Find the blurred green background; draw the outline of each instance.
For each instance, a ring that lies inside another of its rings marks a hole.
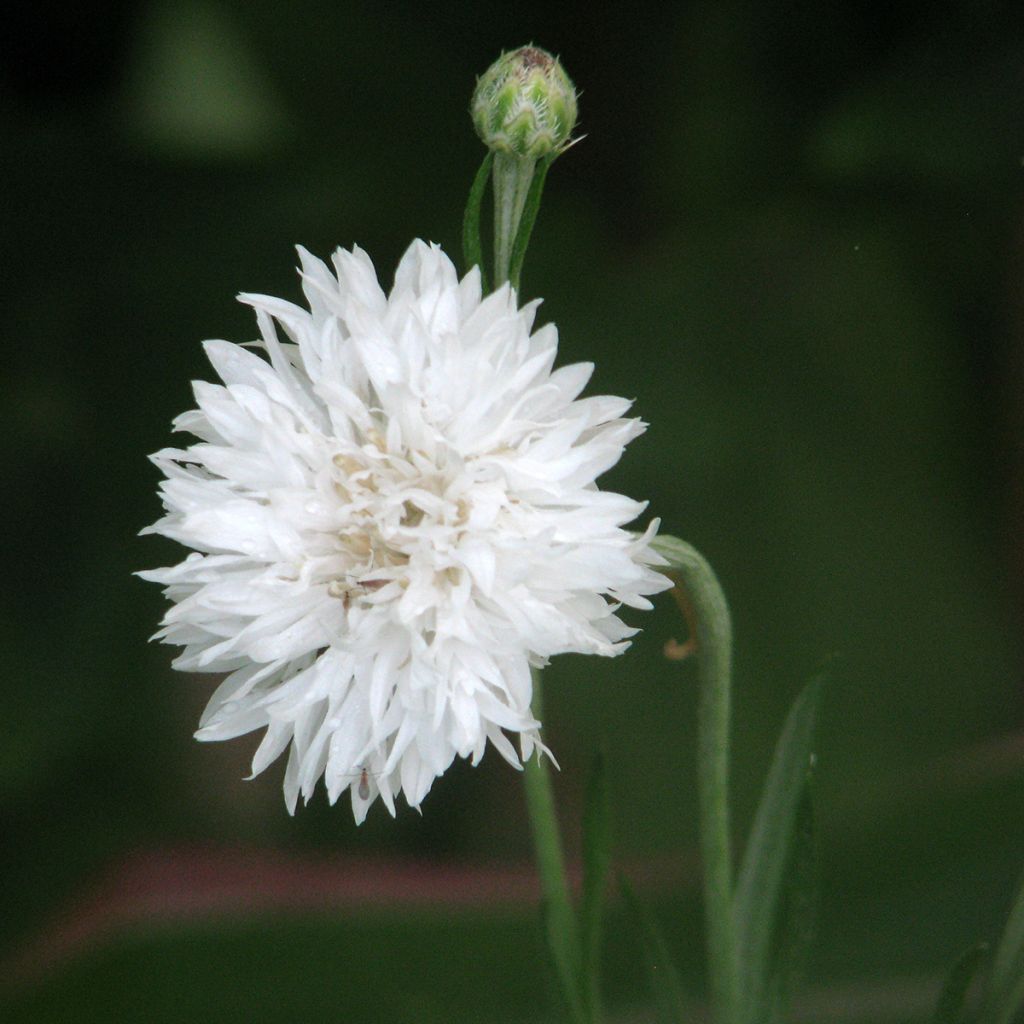
[[[160,0],[74,8],[50,0],[10,16],[0,61],[2,290],[6,340],[2,382],[0,832],[4,1021],[532,1021],[552,1019],[533,904],[428,909],[382,895],[343,912],[311,912],[300,891],[276,909],[146,916],[85,939],[55,965],[44,964],[96,879],[150,850],[256,853],[291,863],[454,866],[469,877],[528,866],[530,847],[518,778],[493,754],[476,770],[460,764],[435,785],[420,816],[375,808],[363,828],[321,798],[290,820],[280,795],[280,767],[244,784],[255,737],[201,747],[190,738],[210,683],[173,674],[170,650],[146,645],[164,608],[159,592],[129,573],[180,558],[171,543],[135,534],[160,514],[148,453],[168,444],[170,419],[191,404],[189,380],[210,377],[198,341],[253,338],[252,314],[232,299],[242,289],[298,299],[294,243],[322,255],[357,242],[372,255],[384,283],[412,237],[430,238],[457,255],[462,202],[483,153],[465,114],[474,79],[502,50],[531,41],[561,54],[581,93],[581,142],[553,168],[523,282],[561,329],[561,361],[595,360],[594,392],[631,395],[650,428],[604,483],[638,498],[712,560],[730,597],[736,625],[735,809],[742,837],[785,709],[816,664],[836,656],[820,751],[821,923],[799,1020],[923,1021],[944,969],[966,945],[997,934],[1024,857],[1024,693],[1022,667],[1024,448],[1024,19],[1012,3],[801,4],[782,0],[611,6]],[[578,850],[580,799],[593,750],[604,748],[610,765],[620,863],[632,868],[665,927],[693,996],[701,997],[701,923],[695,871],[694,673],[661,657],[662,642],[683,630],[664,600],[629,653],[613,662],[564,656],[548,672],[546,734],[563,767],[556,784],[571,854]],[[633,925],[614,902],[606,960],[613,1021],[653,1020]]]

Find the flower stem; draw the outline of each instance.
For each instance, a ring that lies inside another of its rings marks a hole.
[[[571,901],[548,764],[542,754],[529,759],[524,766],[524,779],[527,808],[531,826],[544,906],[546,935],[570,1018],[577,1024],[588,1022],[581,990],[581,949],[577,922]],[[540,671],[534,669],[532,710],[535,717],[541,717]]]
[[[715,1024],[739,1024],[740,1010],[736,937],[732,909],[733,878],[728,797],[732,624],[725,596],[710,565],[693,547],[672,537],[658,537],[653,546],[672,563],[670,573],[678,583],[672,592],[689,625],[697,657],[700,690],[698,712],[698,786],[700,810],[700,845],[703,864],[710,989]]]
[[[494,269],[494,283],[497,288],[510,279],[513,249],[516,240],[537,162],[534,158],[496,151],[494,156],[492,176],[495,214],[494,247],[495,254]]]

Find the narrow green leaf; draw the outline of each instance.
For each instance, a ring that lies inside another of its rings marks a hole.
[[[536,166],[512,249],[509,270],[509,280],[518,291],[522,268],[532,232],[540,207],[543,190],[547,174],[554,157],[547,157],[538,161]]]
[[[985,943],[980,943],[965,952],[954,964],[948,976],[932,1019],[932,1024],[964,1024],[964,1014],[966,998],[972,982],[978,971],[989,955],[989,946]]]
[[[808,684],[791,709],[775,751],[740,870],[733,905],[740,979],[742,1019],[750,1023],[766,1020],[769,981],[773,967],[773,943],[780,920],[780,903],[787,871],[794,863],[793,854],[797,841],[800,808],[806,793],[813,764],[813,747],[823,679],[819,675]]]
[[[600,1019],[600,960],[605,891],[611,855],[611,842],[610,811],[606,775],[603,757],[599,753],[595,758],[588,783],[583,820],[583,887],[581,917],[582,970],[584,989],[592,1019]]]
[[[767,1020],[774,1024],[789,1019],[790,1000],[806,964],[813,943],[817,905],[817,864],[813,805],[809,787],[804,791],[797,809],[792,849],[783,877],[778,910],[769,957],[767,1003],[768,1011]]]
[[[465,271],[467,272],[474,266],[480,266],[483,293],[487,293],[486,275],[483,263],[481,233],[481,210],[483,197],[489,178],[493,155],[492,151],[488,151],[473,181],[467,201],[463,221],[463,248]]]
[[[1006,925],[996,948],[984,1011],[981,1018],[983,1024],[1008,1024],[1024,1004],[1024,880],[1022,880],[1014,899]]]
[[[621,871],[618,875],[618,882],[627,905],[640,931],[660,1024],[688,1024],[689,1020],[686,1011],[682,985],[660,929],[654,916],[637,897]]]

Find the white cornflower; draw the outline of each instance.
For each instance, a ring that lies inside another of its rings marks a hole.
[[[553,324],[531,333],[536,303],[517,309],[515,293],[506,285],[484,299],[476,268],[461,280],[441,249],[416,241],[400,263],[390,295],[382,291],[366,253],[336,251],[333,271],[300,248],[302,285],[310,310],[267,296],[241,295],[254,309],[268,359],[227,341],[206,342],[207,355],[224,384],[194,383],[197,408],[178,417],[174,426],[201,439],[185,449],[165,449],[151,458],[166,475],[160,489],[167,515],[149,529],[196,549],[181,564],[140,574],[163,585],[173,603],[156,637],[185,648],[173,664],[183,671],[228,673],[209,701],[196,736],[221,741],[266,727],[251,767],[254,776],[290,747],[284,787],[288,810],[311,796],[321,775],[332,803],[348,788],[358,823],[379,794],[392,814],[398,792],[415,808],[457,755],[478,763],[489,740],[514,767],[542,747],[531,707],[531,668],[564,651],[616,655],[634,632],[615,615],[619,605],[648,608],[647,596],[670,585],[651,565],[665,564],[648,546],[657,524],[641,536],[623,530],[646,506],[594,484],[645,426],[624,416],[631,402],[617,397],[577,398],[592,373],[591,363],[553,369],[558,338]],[[518,734],[519,754],[506,734]]]

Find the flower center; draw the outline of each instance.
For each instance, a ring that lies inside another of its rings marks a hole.
[[[327,590],[330,595],[343,600],[347,609],[353,600],[364,599],[393,583],[404,590],[413,575],[429,574],[446,589],[457,582],[458,571],[453,569],[452,551],[457,546],[468,521],[470,510],[468,498],[454,493],[458,474],[447,471],[422,451],[388,451],[382,437],[375,432],[370,444],[349,447],[332,457],[333,488],[338,502],[334,545],[336,557],[332,558]]]

